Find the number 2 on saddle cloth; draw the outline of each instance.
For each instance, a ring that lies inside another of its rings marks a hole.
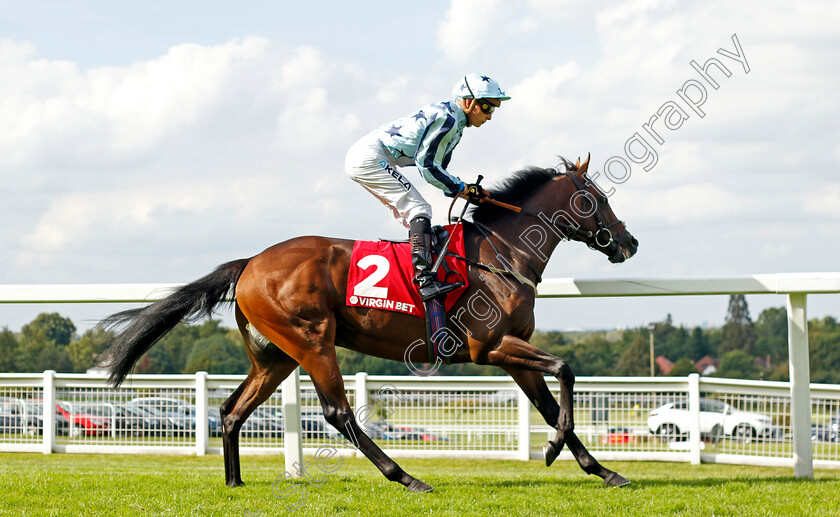
[[[347,306],[364,307],[398,312],[426,318],[427,340],[430,350],[430,362],[434,363],[438,357],[447,364],[453,351],[443,354],[441,348],[445,340],[445,312],[450,310],[468,287],[467,264],[462,260],[447,255],[438,273],[439,280],[451,282],[462,281],[465,285],[445,295],[443,303],[438,299],[429,300],[424,304],[413,281],[414,274],[409,243],[380,240],[376,241],[355,241],[351,257],[346,300]],[[448,225],[443,228],[452,233],[448,251],[463,257],[465,253],[462,225]]]

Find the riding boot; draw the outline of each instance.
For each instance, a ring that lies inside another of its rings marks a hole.
[[[414,281],[419,287],[419,292],[422,300],[425,301],[450,292],[464,285],[463,282],[449,283],[439,281],[431,271],[434,264],[432,249],[432,242],[431,227],[429,218],[422,216],[414,218],[410,223],[410,236],[412,259],[415,274]]]

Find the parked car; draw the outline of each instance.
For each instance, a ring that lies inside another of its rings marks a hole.
[[[750,443],[755,440],[781,439],[782,435],[781,429],[774,425],[771,418],[759,413],[740,411],[718,400],[700,398],[700,428],[701,438],[715,442],[726,436],[743,443]],[[691,417],[687,399],[681,399],[663,405],[651,411],[648,420],[648,427],[651,433],[658,434],[663,440],[676,441],[687,439]]]
[[[245,421],[240,430],[244,435],[270,437],[275,437],[283,432],[283,422],[281,418],[273,413],[272,408],[260,406],[256,408]]]
[[[146,436],[172,436],[175,427],[172,420],[162,413],[150,407],[133,406],[129,404],[117,404],[115,407],[115,417],[116,427],[118,435],[137,437]]]
[[[24,405],[22,400],[10,397],[0,397],[0,434],[13,433],[21,433],[24,427],[23,422]]]
[[[212,419],[218,419],[219,425],[214,428],[213,426],[209,426],[209,436],[213,437],[217,437],[222,436],[222,432],[221,417],[219,407],[208,407],[208,423],[212,417]]]
[[[301,416],[301,421],[304,437],[314,438],[323,437],[328,437],[332,439],[337,439],[341,434],[330,424],[326,420],[321,409],[309,411],[302,411]]]
[[[311,410],[303,409],[301,412],[301,422],[302,434],[304,438],[314,438],[325,437],[336,438],[339,433],[330,425],[326,421],[321,410]],[[275,418],[279,420],[280,424],[280,432],[285,430],[282,408],[275,406],[262,406],[257,408],[248,420],[254,417],[255,414],[262,418]],[[243,429],[248,425],[247,420]]]
[[[406,440],[430,442],[437,441],[447,441],[448,439],[431,433],[419,428],[413,428],[406,426],[395,425],[385,422],[379,422],[378,425],[381,430],[381,438],[387,440]]]
[[[812,431],[811,440],[815,442],[833,442],[837,441],[837,432],[833,430],[830,425],[812,424]]]
[[[23,401],[27,414],[30,419],[30,427],[32,433],[43,434],[43,401],[38,399],[28,399]],[[57,436],[61,435],[65,436],[69,435],[70,429],[70,424],[67,418],[65,418],[60,410],[55,407],[55,431]]]
[[[137,397],[128,402],[129,405],[138,406],[145,408],[151,408],[161,413],[171,419],[172,426],[176,434],[185,435],[195,430],[195,421],[196,409],[195,405],[180,399],[169,397],[152,396],[150,397]],[[221,420],[218,411],[213,411],[212,408],[208,408],[208,427],[210,436],[216,436],[221,434]]]
[[[154,435],[171,435],[173,431],[173,424],[169,418],[153,409],[119,403],[111,403],[105,402],[80,405],[79,410],[85,413],[107,419],[112,426],[117,436],[127,436],[138,437]]]
[[[64,401],[59,401],[55,406],[61,414],[70,424],[69,437],[76,437],[86,435],[90,436],[97,435],[106,435],[110,430],[110,423],[109,419],[101,416],[88,413],[80,409],[80,405]]]
[[[635,439],[630,430],[630,429],[622,427],[618,428],[614,427],[608,429],[606,434],[602,435],[600,440],[602,444],[620,444],[633,443]]]
[[[240,432],[246,436],[275,436],[285,431],[282,408],[271,406],[260,406],[252,413],[241,427]],[[339,434],[325,422],[322,412],[303,412],[301,416],[301,424],[304,438],[335,437]],[[211,429],[211,436],[221,436],[221,426],[215,429]],[[208,409],[220,420],[220,413],[217,407]]]

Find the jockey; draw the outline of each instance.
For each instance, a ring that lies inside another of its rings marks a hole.
[[[457,82],[453,90],[454,100],[430,104],[406,116],[377,128],[356,142],[347,153],[345,167],[347,174],[390,208],[395,218],[408,228],[415,274],[414,280],[424,301],[456,289],[459,285],[438,281],[432,273],[431,219],[432,213],[431,207],[401,171],[400,167],[415,166],[426,181],[443,191],[445,196],[454,197],[459,195],[477,203],[485,191],[476,185],[468,185],[447,171],[452,152],[459,142],[464,128],[468,126],[479,127],[492,118],[493,111],[500,106],[502,101],[510,99],[495,80],[484,74],[472,73]]]

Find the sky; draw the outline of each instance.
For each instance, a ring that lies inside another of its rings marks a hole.
[[[556,166],[560,155],[573,159],[591,154],[590,174],[600,172],[599,185],[612,190],[610,205],[640,242],[638,255],[623,264],[610,264],[604,256],[574,242],[558,246],[544,277],[581,278],[665,278],[838,271],[840,207],[840,66],[840,3],[829,1],[563,1],[457,0],[421,3],[369,2],[203,2],[1,1],[0,14],[0,265],[0,284],[133,283],[188,282],[231,259],[251,256],[279,241],[310,234],[360,239],[405,238],[405,231],[383,206],[344,174],[345,150],[371,129],[431,102],[450,99],[453,84],[467,72],[483,72],[495,78],[512,97],[482,128],[467,128],[448,170],[468,182],[482,173],[488,186],[527,165]],[[724,322],[727,296],[538,300],[537,329],[634,327],[671,316],[676,324],[718,326]],[[106,305],[0,305],[0,325],[16,330],[42,312],[60,312],[83,330],[120,306]],[[434,221],[442,224],[449,201],[410,168],[404,171],[434,207]],[[839,295],[810,295],[808,317],[840,316]],[[765,308],[785,305],[783,295],[748,296],[753,319]]]

